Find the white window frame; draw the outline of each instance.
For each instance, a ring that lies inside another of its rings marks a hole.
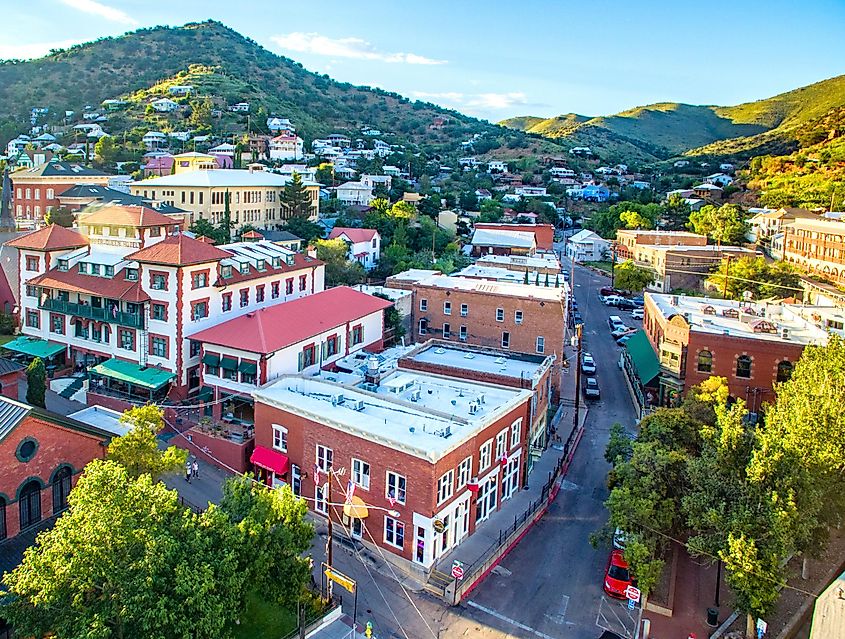
[[[515,310],[514,315],[514,320],[517,325],[521,325],[523,323],[524,315],[522,310]]]
[[[369,463],[357,458],[352,458],[352,467],[351,478],[353,483],[357,486],[368,491],[370,487],[371,472],[371,468]]]
[[[427,312],[427,298],[421,298],[419,302],[419,308],[420,312]]]
[[[428,330],[428,323],[426,318],[421,318],[418,323],[418,334],[423,335],[427,334]]]
[[[397,519],[388,515],[385,515],[384,530],[384,534],[383,539],[385,543],[395,548],[402,549],[404,548],[404,542],[406,530],[405,524]],[[388,520],[392,521],[393,531],[392,540],[388,535]],[[402,544],[396,543],[397,533],[401,527],[402,533]]]
[[[450,337],[451,333],[451,326],[449,322],[443,324],[442,338],[447,339]]]
[[[393,497],[396,503],[404,505],[407,499],[407,479],[405,476],[393,471],[386,471],[386,486],[385,497],[389,498],[392,489],[394,493]],[[400,480],[404,483],[404,487],[401,493],[400,492]],[[403,496],[400,498],[400,494]]]
[[[325,473],[331,470],[333,462],[333,450],[329,447],[317,444],[316,447],[316,463],[321,472]],[[321,457],[321,451],[323,454]]]
[[[502,334],[501,346],[504,348],[509,349],[510,347],[510,332],[508,331],[503,331]]]
[[[324,484],[315,486],[315,498],[314,507],[315,511],[324,515],[328,515],[328,506],[323,489]]]
[[[458,465],[457,476],[457,490],[460,490],[469,483],[469,481],[472,475],[472,456],[468,456]]]
[[[504,313],[504,308],[497,308],[496,311],[496,321],[498,322],[502,322],[504,321],[505,311]]]
[[[272,448],[279,451],[286,453],[288,449],[287,443],[288,429],[278,424],[272,424]]]
[[[460,313],[461,317],[467,317],[468,315],[468,304],[464,303],[462,303],[460,307]]]
[[[491,466],[492,460],[492,451],[493,439],[489,439],[479,448],[479,473],[485,471]]]
[[[523,419],[519,418],[511,424],[510,435],[510,445],[511,449],[515,448],[520,444],[521,438],[521,434]]]
[[[438,497],[438,505],[443,503],[449,499],[454,495],[454,469],[450,469],[439,478],[437,491]]]
[[[451,302],[447,300],[448,301],[444,301],[443,306],[443,311],[444,315],[451,315]]]
[[[545,349],[545,343],[544,336],[536,336],[535,351],[540,354],[543,354]]]
[[[505,428],[497,434],[496,439],[496,461],[500,460],[503,456],[507,454],[507,444],[508,438],[507,438],[509,429]]]

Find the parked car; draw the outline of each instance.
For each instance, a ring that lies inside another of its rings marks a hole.
[[[600,399],[600,391],[597,380],[593,377],[587,377],[583,386],[583,390],[584,394],[587,399]]]
[[[590,375],[595,374],[596,370],[596,366],[595,361],[593,357],[590,353],[583,353],[581,363],[581,369],[583,373]]]
[[[632,310],[631,315],[632,319],[636,319],[640,320],[644,319],[644,309],[640,308],[634,308],[636,309]]]
[[[605,593],[612,597],[620,599],[625,599],[625,590],[634,583],[629,570],[629,566],[624,558],[623,551],[619,549],[614,549],[610,554],[606,571],[603,588]]]
[[[623,324],[619,326],[611,332],[611,336],[615,339],[617,339],[622,336],[626,334],[636,330]]]
[[[622,296],[622,292],[617,289],[609,287],[602,287],[599,292],[601,296],[607,297],[613,295]]]
[[[631,297],[631,302],[633,302],[634,303],[636,307],[640,308],[644,307],[644,298],[641,296],[636,296],[632,298]]]
[[[613,331],[622,326],[624,326],[624,323],[620,316],[613,315],[608,318],[608,324],[611,331]]]
[[[617,306],[622,303],[626,299],[618,295],[611,295],[604,298],[604,304],[608,306]]]
[[[579,311],[576,310],[573,314],[573,319],[575,324],[583,324],[583,318]]]
[[[632,310],[636,308],[636,305],[630,300],[626,298],[620,298],[614,305],[621,310]]]

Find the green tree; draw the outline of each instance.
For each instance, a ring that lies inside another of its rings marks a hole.
[[[285,185],[280,200],[281,204],[290,217],[308,217],[313,213],[313,208],[310,196],[302,182],[300,174],[294,173],[292,177]]]
[[[407,202],[401,201],[395,203],[391,208],[389,214],[393,219],[410,220],[416,217],[417,211],[413,204]]]
[[[691,214],[691,208],[684,198],[677,194],[672,194],[667,200],[663,207],[663,213],[661,218],[662,226],[667,230],[684,230]]]
[[[164,450],[159,449],[156,437],[165,427],[163,410],[154,405],[134,407],[124,412],[120,419],[120,423],[129,428],[129,432],[112,440],[108,448],[108,458],[120,464],[125,468],[130,477],[137,477],[143,474],[149,474],[155,480],[165,473],[177,470],[185,464],[187,459],[187,451],[171,446]]]
[[[401,315],[394,305],[385,310],[384,317],[384,322],[385,328],[393,333],[393,340],[398,342],[406,332]],[[381,293],[374,293],[374,296],[389,301],[391,301],[389,297]]]
[[[627,260],[614,267],[615,275],[615,286],[622,290],[637,292],[642,292],[644,288],[653,282],[656,274],[653,270],[646,267],[637,266],[632,260]]]
[[[632,441],[625,431],[624,427],[620,423],[616,422],[611,427],[609,440],[605,452],[605,460],[614,466],[618,463],[625,462],[629,460],[632,454]]]
[[[321,238],[324,232],[324,228],[315,222],[311,222],[307,217],[292,217],[285,220],[285,229],[291,233],[304,240],[306,244],[310,243],[315,240]]]
[[[365,277],[365,271],[359,263],[350,261],[348,257],[349,248],[347,243],[339,238],[328,240],[316,240],[316,257],[325,263],[325,277],[327,286],[352,285],[361,283]]]
[[[744,299],[744,292],[750,292],[755,300],[773,297],[783,298],[797,295],[801,290],[799,273],[793,265],[782,261],[769,263],[765,258],[750,256],[724,260],[707,279],[707,284],[719,291],[724,291],[727,277],[727,298],[738,300]]]
[[[226,481],[221,507],[210,506],[203,514],[192,513],[180,505],[178,495],[147,475],[132,477],[124,467],[110,460],[91,461],[70,495],[70,508],[51,529],[39,535],[35,545],[28,549],[21,564],[5,577],[9,599],[3,613],[22,636],[85,638],[171,637],[181,639],[231,638],[233,623],[244,613],[247,596],[258,590],[267,600],[287,605],[300,599],[309,573],[308,560],[300,555],[308,548],[314,528],[305,521],[306,503],[294,497],[289,489],[269,491],[242,477]]]
[[[187,121],[191,126],[202,129],[207,129],[211,127],[211,113],[213,105],[210,98],[206,96],[202,96],[194,99],[189,102],[191,113]]]
[[[63,207],[49,207],[45,216],[45,222],[47,225],[56,224],[63,227],[68,228],[72,227],[75,221],[75,214],[67,208],[62,206]]]
[[[695,211],[690,214],[688,227],[696,233],[707,236],[714,241],[719,243],[737,245],[742,243],[747,227],[743,210],[736,204],[724,204],[719,207],[712,205],[703,206],[699,211]]]
[[[99,163],[104,165],[113,163],[117,158],[118,149],[116,147],[114,140],[112,136],[107,135],[100,138],[95,145],[94,150],[95,157]]]
[[[653,228],[653,221],[636,211],[628,210],[622,212],[619,217],[621,222],[629,229],[649,229]]]
[[[480,213],[476,221],[479,222],[500,222],[502,219],[504,211],[504,207],[500,201],[493,199],[485,199],[480,204],[479,209]]]
[[[46,382],[46,368],[41,358],[35,357],[27,368],[27,383],[26,400],[30,405],[45,408]]]

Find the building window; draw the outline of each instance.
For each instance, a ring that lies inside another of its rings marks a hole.
[[[57,262],[57,269],[60,271],[67,271],[69,267],[69,264],[67,259],[59,259]]]
[[[92,263],[91,265],[90,263],[90,271],[91,275],[99,276],[101,273],[101,265]]]
[[[418,327],[418,331],[419,335],[423,335],[427,334],[427,329],[428,323],[427,319],[424,318],[419,320]]]
[[[151,277],[151,288],[154,290],[166,290],[167,280],[166,276],[162,274],[153,274]]]
[[[333,453],[332,449],[321,445],[317,445],[316,450],[316,462],[317,466],[321,472],[328,472],[332,467]]]
[[[496,311],[496,321],[500,322],[504,321],[504,309],[502,308],[497,308]]]
[[[21,530],[28,528],[41,520],[41,486],[37,480],[32,480],[23,486],[20,492],[19,502],[20,526]]]
[[[351,476],[353,483],[366,490],[369,490],[370,484],[370,465],[362,460],[352,458],[352,474]]]
[[[192,304],[191,316],[193,321],[196,321],[204,318],[208,316],[208,306],[207,302],[204,301],[200,302],[196,302]]]
[[[49,187],[46,191],[47,200],[48,199],[55,199],[55,193],[54,189],[50,188]]]
[[[389,499],[393,499],[397,503],[405,505],[406,501],[406,478],[403,476],[391,471],[387,471],[386,496]]]
[[[470,456],[462,461],[458,466],[457,479],[457,490],[460,490],[468,484],[472,471],[472,457]]]
[[[750,378],[751,374],[752,358],[747,355],[742,355],[737,358],[736,365],[736,377],[743,378]]]
[[[201,350],[201,343],[197,341],[191,340],[189,343],[189,357],[194,357],[199,355]]]
[[[51,332],[59,334],[64,334],[64,316],[60,315],[51,315]]]
[[[329,337],[325,343],[325,357],[327,358],[336,355],[338,352],[338,339],[337,334]]]
[[[541,354],[544,353],[544,337],[539,335],[536,339],[536,346],[535,348],[536,352]]]
[[[232,293],[228,292],[223,294],[221,300],[222,308],[222,312],[229,312],[232,308]]]
[[[453,496],[454,488],[454,470],[450,470],[443,475],[442,475],[438,481],[437,503],[441,504]]]
[[[326,501],[322,485],[315,486],[315,510],[320,513],[325,515],[328,511],[327,506],[327,501]]]
[[[522,419],[518,419],[512,424],[511,429],[510,446],[512,450],[515,447],[519,444],[521,439]]]
[[[192,288],[194,289],[208,287],[208,274],[205,272],[201,272],[199,273],[194,273],[192,277]]]
[[[443,313],[446,315],[451,315],[451,302],[449,301],[445,301],[444,304],[443,309]]]
[[[403,523],[389,516],[385,516],[384,541],[388,544],[400,549],[404,548],[404,529],[405,527]]]
[[[313,345],[306,346],[299,354],[298,362],[299,368],[298,370],[301,371],[306,368],[315,364],[315,346]]]
[[[496,439],[496,459],[499,460],[506,456],[507,448],[507,441],[508,429],[504,429],[497,434]]]
[[[306,291],[307,287],[307,275],[301,275],[299,278],[299,291],[302,292]]]
[[[40,328],[40,312],[32,310],[27,310],[26,315],[26,326],[37,329]]]
[[[465,304],[461,304],[460,309],[460,313],[461,317],[467,317],[468,315],[468,304],[463,303]]]
[[[163,304],[154,303],[152,306],[151,315],[153,320],[166,321],[166,306]]]
[[[134,332],[124,329],[119,329],[119,344],[121,349],[130,350],[134,350]]]
[[[462,342],[467,340],[467,328],[465,325],[461,325],[459,331],[459,338]]]
[[[523,320],[523,313],[521,310],[517,310],[514,314],[515,323],[519,325],[520,324],[522,324]]]
[[[363,325],[355,325],[352,330],[352,345],[356,345],[363,342]]]
[[[139,276],[138,269],[134,268],[126,268],[125,271],[125,279],[128,281],[137,281]]]
[[[443,330],[442,337],[447,340],[450,336],[450,324],[448,323],[444,323],[443,326]]]
[[[271,283],[271,298],[273,299],[277,299],[280,295],[280,283],[277,281]]]
[[[229,265],[223,265],[221,268],[221,275],[224,279],[228,279],[232,277],[232,267]]]
[[[491,461],[492,446],[493,442],[492,439],[486,442],[481,446],[479,454],[479,472],[486,470],[491,465]]]
[[[151,341],[151,354],[156,357],[165,358],[167,357],[167,339],[162,337],[153,337]]]
[[[704,373],[710,373],[712,370],[712,353],[708,350],[703,350],[699,352],[697,360],[697,371]]]
[[[38,287],[27,284],[26,287],[26,295],[29,297],[38,297]]]
[[[265,288],[262,284],[262,286],[257,286],[256,289],[256,303],[260,303],[264,301],[265,297]]]
[[[108,278],[113,278],[114,274],[114,267],[111,265],[105,265],[104,268],[104,276]]]
[[[26,463],[32,460],[37,452],[39,447],[38,441],[32,437],[25,437],[18,445],[15,454],[17,460],[23,463]]]
[[[781,383],[789,380],[793,371],[793,364],[788,361],[781,361],[778,365],[777,370],[777,374],[776,381]]]
[[[39,267],[39,257],[27,256],[26,259],[26,271],[37,271]]]
[[[282,452],[287,452],[288,446],[287,442],[288,430],[282,426],[277,424],[272,424],[273,440],[272,447]]]
[[[509,348],[510,342],[510,333],[506,331],[502,333],[502,335],[501,344],[502,348]]]
[[[293,293],[294,287],[294,279],[292,278],[287,278],[285,283],[286,285],[286,295],[290,295]]]
[[[6,508],[7,504],[6,500],[2,497],[0,497],[0,540],[6,539],[8,535],[8,531],[6,521]]]
[[[57,514],[66,509],[68,505],[68,496],[71,490],[72,476],[71,469],[65,466],[56,472],[52,486],[53,514]]]
[[[420,299],[419,304],[419,310],[422,312],[427,312],[427,303],[428,305],[427,299]]]

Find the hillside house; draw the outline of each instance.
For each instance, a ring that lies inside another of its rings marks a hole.
[[[709,200],[716,200],[721,199],[723,190],[722,188],[714,184],[704,183],[693,187],[694,195],[702,199]]]
[[[304,144],[302,138],[292,133],[285,132],[269,140],[269,155],[271,160],[292,160],[296,161],[304,159]]]
[[[150,104],[155,111],[162,113],[169,113],[178,110],[179,106],[176,102],[167,98],[161,98],[151,102]]]
[[[341,185],[336,188],[337,200],[344,204],[351,205],[369,206],[374,198],[373,191],[373,187],[362,182],[356,182],[350,181]]]
[[[487,172],[492,174],[493,173],[504,173],[508,171],[507,162],[500,160],[490,160],[487,165]]]
[[[334,227],[329,234],[328,239],[343,239],[349,246],[348,259],[360,263],[365,269],[370,270],[376,266],[380,258],[380,249],[381,237],[376,229],[366,229],[342,227]]]
[[[720,172],[709,175],[704,178],[704,182],[708,184],[712,184],[724,187],[729,185],[733,182],[733,178],[725,173]]]
[[[578,262],[593,261],[599,261],[607,258],[610,250],[610,241],[601,237],[592,231],[584,229],[570,237],[566,243],[566,256]]]
[[[194,91],[194,87],[191,85],[175,85],[167,88],[170,95],[181,96],[186,96]]]

